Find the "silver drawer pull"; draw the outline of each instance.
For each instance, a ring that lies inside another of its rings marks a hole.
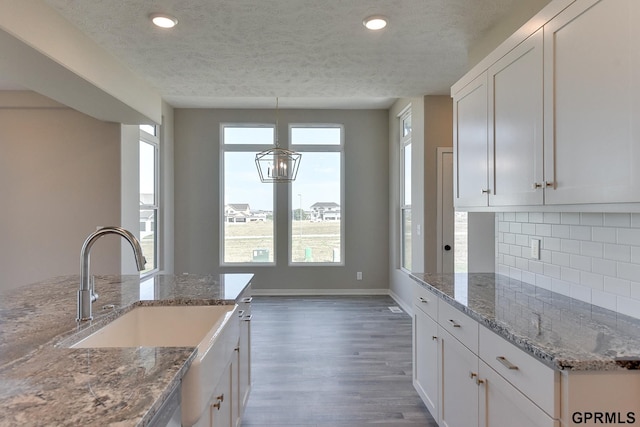
[[[252,297],[244,297],[246,298],[242,298],[241,302],[246,303],[251,303],[252,301]]]
[[[244,318],[243,319],[243,320],[248,322],[251,321],[252,317],[252,314],[250,314]]]
[[[428,303],[431,301],[423,297],[421,297],[419,298],[420,302],[424,303]]]
[[[519,369],[518,366],[514,365],[505,358],[506,357],[501,356],[497,356],[496,359],[498,361],[504,366],[509,369],[512,370],[517,370]]]
[[[239,310],[238,313],[238,315],[241,319],[244,316],[245,310]]]
[[[461,326],[458,322],[452,319],[447,320],[451,323],[454,328],[460,328]]]

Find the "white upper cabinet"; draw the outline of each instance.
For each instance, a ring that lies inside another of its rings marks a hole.
[[[454,143],[454,203],[456,207],[487,206],[490,189],[488,183],[488,117],[487,94],[487,75],[485,71],[453,96]]]
[[[452,87],[454,113],[455,195],[456,208],[557,205],[590,205],[597,209],[599,204],[626,204],[624,209],[640,209],[640,50],[637,45],[640,37],[640,0],[553,0],[549,5]],[[486,132],[486,153],[482,146]]]
[[[491,188],[489,199],[489,206],[532,205],[543,204],[543,32],[541,28],[488,69],[489,121],[489,180]]]
[[[640,40],[640,2],[636,0],[578,0],[545,26],[545,155],[545,171],[547,179],[553,186],[544,199],[546,204],[640,202],[640,50],[637,45]]]

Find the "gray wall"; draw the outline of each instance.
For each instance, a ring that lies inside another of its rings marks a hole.
[[[84,240],[97,226],[120,224],[120,128],[118,124],[99,121],[34,93],[5,91],[0,93],[0,195],[2,207],[0,213],[0,288],[12,288],[59,275],[80,274],[80,249]],[[120,273],[120,257],[119,242],[110,236],[97,243],[92,251],[92,271],[99,273]]]
[[[258,293],[388,293],[389,211],[388,112],[384,110],[279,110],[279,132],[281,146],[286,144],[288,123],[339,123],[345,126],[345,205],[343,211],[345,231],[345,266],[308,267],[304,266],[289,267],[287,263],[288,243],[286,215],[280,215],[277,225],[276,248],[279,262],[276,266],[220,267],[220,209],[219,176],[220,155],[219,140],[221,123],[273,123],[276,119],[274,110],[238,110],[176,109],[174,113],[175,197],[175,272],[205,273],[216,272],[255,272],[254,287]],[[279,191],[276,202],[286,213],[288,196],[287,191]],[[356,281],[356,271],[363,271],[363,281]]]

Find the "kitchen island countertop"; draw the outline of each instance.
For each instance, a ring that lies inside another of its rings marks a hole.
[[[99,298],[93,305],[94,320],[78,324],[75,319],[79,276],[64,276],[21,287],[0,292],[0,412],[0,426],[28,425],[33,426],[88,426],[93,425],[146,426],[186,373],[197,352],[196,348],[155,348],[151,347],[86,349],[69,349],[67,342],[90,333],[137,305],[210,305],[233,304],[252,279],[252,274],[186,275],[158,275],[143,279],[136,276],[96,276],[95,285]]]
[[[436,274],[412,273],[411,277],[421,285],[434,292],[444,301],[455,307],[549,366],[557,370],[588,371],[635,370],[640,369],[640,320],[501,275],[492,273],[456,274]]]

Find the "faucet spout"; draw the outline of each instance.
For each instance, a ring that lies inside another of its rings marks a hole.
[[[90,253],[92,245],[102,236],[108,234],[117,234],[129,242],[132,247],[137,267],[139,271],[143,270],[146,263],[146,259],[143,255],[141,246],[137,238],[130,232],[120,227],[112,226],[106,226],[98,229],[87,237],[81,249],[81,270],[80,285],[78,293],[77,315],[76,321],[92,320],[92,302],[99,298],[94,292],[94,287],[90,277]]]

